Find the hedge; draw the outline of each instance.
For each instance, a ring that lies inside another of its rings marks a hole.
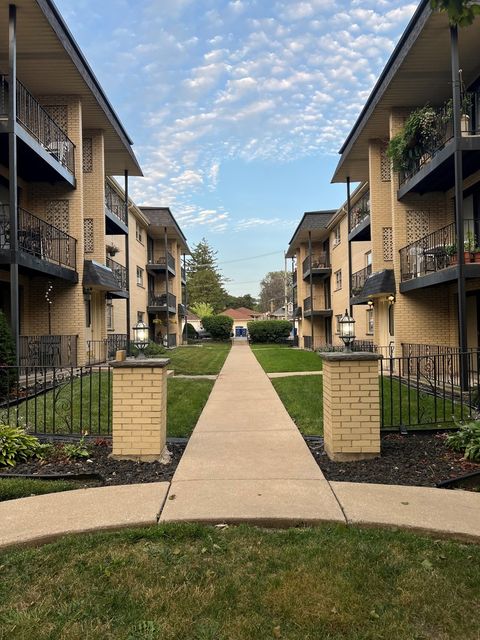
[[[275,343],[284,342],[289,336],[293,327],[290,322],[285,320],[263,320],[261,321],[252,321],[247,323],[247,326],[251,341],[255,343]]]
[[[202,324],[206,332],[215,340],[228,340],[231,336],[233,324],[233,320],[231,317],[223,315],[218,315],[214,316],[208,316],[202,319]]]

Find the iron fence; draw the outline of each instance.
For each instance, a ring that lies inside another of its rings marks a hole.
[[[112,259],[113,258],[108,257],[106,259],[106,266],[112,270],[113,274],[118,285],[122,291],[128,291],[128,275],[127,268]]]
[[[464,352],[458,350],[447,353],[440,353],[416,356],[393,357],[379,360],[381,408],[381,428],[433,428],[475,418],[479,415],[480,403],[480,384],[479,380],[480,350]]]
[[[75,171],[74,152],[75,146],[64,131],[59,127],[46,110],[33,96],[21,82],[17,80],[16,96],[17,100],[17,120],[22,126],[42,147],[73,175]],[[0,115],[4,117],[8,116],[9,81],[7,76],[1,75],[0,80]]]
[[[360,294],[362,291],[366,281],[372,273],[372,265],[370,264],[362,269],[352,274],[351,279],[351,296],[354,297]]]
[[[111,334],[106,339],[98,340],[88,340],[86,341],[88,365],[99,364],[114,360],[116,355],[117,350],[127,350],[127,334]]]
[[[367,191],[352,207],[350,212],[349,221],[349,227],[351,231],[370,215],[370,195]]]
[[[148,306],[153,307],[167,308],[172,309],[176,310],[177,308],[176,296],[174,294],[168,293],[157,295],[151,292],[150,291],[148,299]]]
[[[105,206],[107,210],[118,218],[126,225],[128,225],[127,217],[125,209],[125,202],[122,198],[108,182],[105,183]]]
[[[320,269],[327,269],[331,268],[330,259],[328,253],[324,251],[320,251],[307,256],[303,261],[302,266],[302,270],[303,274],[311,270]]]
[[[74,435],[79,436],[86,433],[99,436],[111,434],[112,396],[112,378],[110,366],[106,365],[101,367],[58,368],[44,367],[0,367],[0,423],[23,427],[33,434],[40,435]]]
[[[75,367],[77,363],[77,349],[78,335],[38,335],[36,336],[20,336],[19,349],[19,362],[22,367],[42,366],[43,367]]]

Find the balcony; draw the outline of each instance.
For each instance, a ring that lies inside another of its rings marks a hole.
[[[15,132],[17,136],[18,170],[19,174],[27,180],[33,180],[58,181],[59,176],[75,187],[75,145],[22,83],[17,80],[17,124]],[[9,105],[9,84],[7,76],[1,75],[0,80],[0,131],[6,136],[8,123]],[[0,160],[3,164],[8,165],[8,144],[1,144]]]
[[[332,317],[332,308],[325,309],[325,302],[319,298],[313,297],[308,297],[303,300],[303,317],[307,318],[310,317]]]
[[[435,109],[436,116],[429,146],[423,150],[423,154],[418,157],[412,157],[409,168],[399,174],[399,188],[397,194],[399,200],[409,193],[422,193],[437,191],[445,192],[454,186],[454,156],[455,146],[453,138],[453,123],[451,113],[451,108],[448,104]],[[463,158],[463,179],[467,178],[480,168],[480,124],[478,114],[480,94],[476,93],[466,93],[466,98],[469,105],[467,114],[463,115],[461,121],[461,131],[460,148]]]
[[[351,279],[351,297],[353,298],[360,295],[363,290],[365,283],[368,278],[372,273],[372,265],[370,264],[364,268],[352,274]]]
[[[313,278],[325,278],[331,275],[331,266],[329,256],[327,252],[324,251],[320,252],[316,252],[306,257],[303,262],[302,265],[303,280],[307,280],[311,274]]]
[[[186,317],[187,313],[186,307],[183,303],[179,303],[178,306],[178,315],[181,317]]]
[[[39,335],[37,336],[20,336],[19,351],[20,367],[77,367],[77,344],[78,336],[74,335]]]
[[[169,277],[174,277],[176,274],[175,259],[173,255],[169,252],[167,252],[167,258],[165,258],[165,255],[160,255],[150,254],[148,258],[147,271],[154,274],[164,273],[168,272]]]
[[[367,241],[371,240],[370,215],[370,195],[367,191],[352,207],[349,216],[349,241]]]
[[[417,289],[441,284],[455,280],[458,276],[458,258],[455,223],[452,223],[415,241],[400,250],[400,262],[401,278],[400,289],[402,293]],[[480,252],[476,251],[478,241],[473,228],[473,221],[465,221],[464,272],[466,278],[480,278]]]
[[[18,212],[18,263],[20,267],[27,270],[34,271],[61,278],[74,282],[78,282],[78,275],[76,269],[76,239],[59,229],[19,207]],[[0,264],[10,264],[11,260],[10,247],[10,221],[8,205],[0,205]]]
[[[111,297],[117,298],[119,297],[124,298],[128,297],[128,272],[126,267],[120,264],[108,256],[106,259],[106,266],[112,270],[115,279],[117,283],[121,290],[116,292],[111,292]]]
[[[105,209],[106,235],[124,235],[128,234],[128,223],[125,205],[125,201],[107,181],[105,184]]]
[[[176,296],[170,293],[157,295],[153,293],[149,293],[148,302],[148,312],[151,313],[168,312],[172,314],[177,314],[177,307]]]

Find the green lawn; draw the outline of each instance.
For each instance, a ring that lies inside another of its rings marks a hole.
[[[169,351],[164,356],[171,359],[169,369],[174,369],[176,374],[187,375],[214,375],[219,373],[231,348],[231,343],[211,343],[207,342],[204,344],[178,347]]]
[[[432,428],[446,421],[452,422],[451,416],[455,416],[458,421],[462,418],[460,407],[448,400],[444,401],[422,392],[418,394],[411,388],[410,397],[410,417],[408,411],[408,387],[404,384],[400,385],[398,381],[384,378],[384,397],[385,401],[383,405],[384,423],[385,428],[402,423],[406,425],[415,425],[419,422]],[[321,376],[289,376],[284,378],[273,379],[272,382],[285,407],[303,435],[323,435],[323,381]]]
[[[32,424],[36,417],[38,432],[65,434],[87,431],[92,435],[109,433],[108,418],[109,402],[111,407],[111,396],[108,391],[111,380],[106,371],[100,374],[96,373],[73,381],[73,385],[67,383],[59,388],[23,402],[18,408],[19,420],[21,424]],[[210,380],[194,380],[169,378],[167,384],[168,393],[167,418],[167,435],[173,437],[182,437],[190,434],[207,400],[214,383]],[[79,398],[83,398],[82,404]]]
[[[317,371],[322,369],[322,360],[316,353],[293,348],[282,345],[252,345],[252,350],[260,364],[267,373],[282,372]]]
[[[445,541],[435,541],[405,532],[326,526],[310,529],[264,530],[242,526],[222,530],[194,525],[173,525],[111,533],[101,533],[67,538],[40,548],[6,552],[0,555],[0,639],[11,640],[243,640],[283,639],[297,640],[478,640],[478,610],[480,599],[480,547]]]
[[[289,414],[303,435],[323,435],[323,383],[322,376],[288,376],[288,377],[272,379],[272,383]]]
[[[48,480],[13,478],[0,478],[0,502],[13,499],[28,497],[34,495],[40,495],[77,489],[81,488],[85,483],[59,480],[52,481]]]

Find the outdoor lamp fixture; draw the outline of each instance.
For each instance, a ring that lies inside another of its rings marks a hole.
[[[391,305],[393,305],[395,302],[395,296],[392,294],[390,294],[387,298],[388,303]]]
[[[369,307],[369,308],[373,308],[374,304],[374,301],[371,299],[370,298],[367,302],[367,303]]]
[[[355,338],[355,320],[348,315],[348,311],[346,309],[344,315],[339,320],[340,330],[339,328],[340,337],[344,343],[345,347],[344,352],[351,352],[351,345]]]
[[[138,349],[138,353],[137,358],[141,359],[145,358],[144,351],[148,345],[149,341],[148,328],[146,324],[142,322],[138,322],[132,329],[134,337],[133,342],[134,346]]]

